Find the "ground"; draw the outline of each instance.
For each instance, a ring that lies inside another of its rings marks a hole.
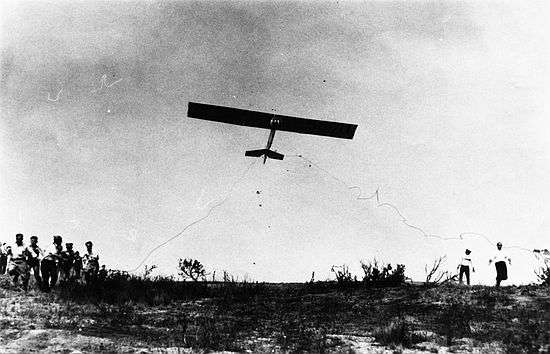
[[[209,283],[192,284],[167,280],[118,280],[95,289],[74,285],[45,294],[33,288],[26,293],[10,285],[5,275],[0,281],[0,352],[14,353],[34,351],[53,352],[111,352],[176,353],[212,351],[295,352],[365,352],[385,353],[402,352],[536,352],[550,350],[550,288],[542,286],[503,287],[499,289],[481,286],[469,287],[454,285],[431,287],[407,284],[395,287],[372,287],[356,281],[345,285],[330,282],[301,284]]]

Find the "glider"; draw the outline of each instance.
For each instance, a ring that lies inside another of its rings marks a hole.
[[[358,125],[329,121],[307,119],[262,112],[199,103],[189,102],[188,107],[188,117],[198,119],[266,129],[270,129],[270,134],[265,148],[263,149],[246,151],[245,156],[258,157],[264,156],[264,165],[268,157],[274,159],[283,160],[284,155],[271,150],[274,136],[277,130],[299,133],[347,139],[352,139]]]

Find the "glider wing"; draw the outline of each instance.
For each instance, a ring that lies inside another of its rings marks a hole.
[[[213,105],[189,102],[188,109],[188,116],[193,118],[246,126],[268,129],[274,129],[283,131],[349,139],[353,138],[357,125],[337,122],[308,119],[273,114]]]

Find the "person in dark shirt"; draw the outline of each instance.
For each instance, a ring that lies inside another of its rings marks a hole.
[[[41,270],[43,282],[43,290],[48,292],[56,285],[58,277],[58,264],[61,258],[62,246],[62,237],[58,235],[53,237],[53,243],[45,250],[44,255],[45,255],[41,263]]]
[[[74,256],[73,271],[72,276],[74,280],[78,281],[81,277],[81,273],[83,265],[82,262],[82,258],[80,255],[79,251],[75,251]]]
[[[44,252],[38,245],[38,236],[31,236],[30,241],[29,249],[30,255],[28,259],[28,264],[30,268],[33,272],[36,283],[39,288],[42,288],[42,282],[40,274],[40,262],[44,256]]]
[[[61,256],[60,269],[60,278],[62,282],[67,282],[71,280],[71,274],[74,264],[74,256],[73,243],[65,243],[66,250],[62,252]]]

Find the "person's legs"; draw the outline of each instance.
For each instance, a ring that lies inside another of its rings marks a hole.
[[[56,285],[58,278],[58,272],[57,265],[54,263],[56,262],[51,262],[50,275],[51,273],[50,286],[52,288]]]
[[[42,281],[43,279],[42,286],[44,291],[49,291],[49,283],[51,275],[50,272],[49,260],[43,260],[41,265]]]
[[[40,263],[37,259],[33,259],[28,262],[29,276],[30,279],[30,271],[32,271],[38,288],[42,287],[41,286],[40,267]]]
[[[67,265],[65,269],[64,270],[64,277],[66,282],[69,282],[71,279],[71,269],[70,264],[68,267]]]
[[[46,291],[49,291],[51,287],[55,286],[55,285],[57,281],[57,268],[54,260],[43,260],[41,266],[42,276],[42,280],[43,286]]]
[[[39,263],[36,263],[32,268],[35,280],[40,288],[42,282],[40,274],[40,270]]]
[[[22,287],[24,291],[27,291],[28,289],[28,285],[30,278],[30,272],[28,267],[26,267],[21,276],[22,283]]]
[[[507,270],[506,263],[501,261],[495,263],[495,267],[497,272],[496,282],[496,286],[499,287],[501,283],[502,280],[506,280],[507,278]]]
[[[3,254],[4,255],[0,255],[0,275],[5,274],[7,265],[7,256]]]
[[[464,269],[462,265],[460,266],[459,277],[459,284],[463,284],[463,279]]]
[[[470,283],[470,271],[469,267],[466,267],[465,272],[467,284],[469,287]]]
[[[17,266],[14,262],[16,261],[11,260],[9,265],[8,268],[8,275],[12,277],[12,281],[14,286],[17,286],[19,277],[19,274]]]
[[[13,274],[13,279],[12,277],[13,285],[16,286],[18,285],[19,275],[20,274],[17,273]]]

